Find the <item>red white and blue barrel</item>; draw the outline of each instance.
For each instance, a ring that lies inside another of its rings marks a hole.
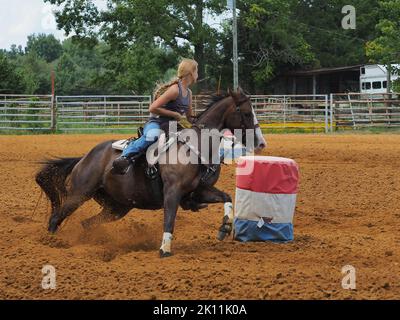
[[[234,239],[241,241],[289,241],[293,240],[293,220],[296,203],[296,198],[298,190],[299,172],[298,164],[294,160],[280,157],[260,156],[245,156],[239,158],[236,173],[235,217],[234,222]]]

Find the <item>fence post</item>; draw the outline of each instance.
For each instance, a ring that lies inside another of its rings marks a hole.
[[[329,96],[325,95],[325,133],[328,133],[328,97]]]
[[[50,128],[52,133],[56,133],[56,128],[57,122],[56,118],[57,114],[56,110],[57,106],[55,99],[55,95],[53,94],[51,97],[51,128]]]
[[[330,97],[330,131],[332,134],[333,130],[333,103],[334,105],[333,99],[333,95],[331,92]]]
[[[286,106],[287,102],[287,98],[288,97],[284,96],[284,106],[283,115],[283,119],[285,130],[286,128],[286,112],[287,104]]]
[[[53,69],[51,72],[51,114],[51,127],[50,129],[52,133],[55,133],[56,131],[56,112],[55,93],[55,72]]]

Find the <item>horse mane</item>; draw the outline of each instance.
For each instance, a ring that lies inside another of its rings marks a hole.
[[[205,109],[195,116],[196,120],[196,121],[208,111],[213,106],[218,102],[230,96],[230,94],[225,92],[218,94],[212,94],[209,99],[210,101],[205,108]]]

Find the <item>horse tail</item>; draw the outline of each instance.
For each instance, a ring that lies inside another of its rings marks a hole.
[[[72,171],[75,166],[82,158],[66,158],[50,159],[39,162],[43,165],[39,172],[37,173],[35,178],[36,182],[41,188],[47,196],[51,203],[52,207],[52,212],[59,209],[65,196],[67,192],[65,182],[68,176]]]

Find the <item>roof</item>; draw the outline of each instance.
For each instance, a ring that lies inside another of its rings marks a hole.
[[[325,74],[341,72],[350,71],[359,71],[363,64],[358,64],[360,65],[347,66],[339,67],[323,68],[308,70],[303,70],[291,71],[284,74],[286,75],[296,75],[301,76],[314,75]]]

